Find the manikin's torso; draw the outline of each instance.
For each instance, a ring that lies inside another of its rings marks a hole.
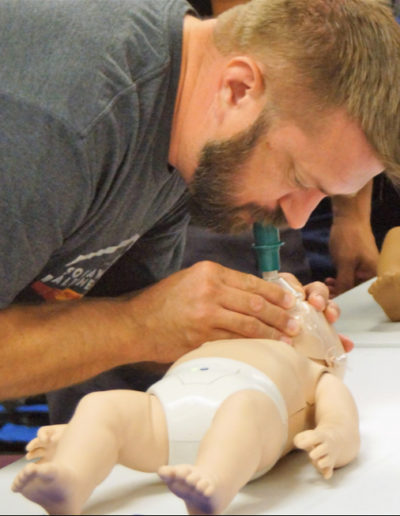
[[[283,455],[293,448],[292,442],[295,435],[301,431],[313,427],[314,423],[314,407],[316,386],[321,376],[328,369],[303,356],[287,344],[283,342],[263,339],[234,339],[232,340],[222,340],[207,342],[195,350],[186,354],[173,365],[171,369],[177,365],[193,359],[207,357],[217,357],[228,358],[244,362],[258,369],[270,378],[278,388],[286,402],[289,418],[289,432],[288,439]]]

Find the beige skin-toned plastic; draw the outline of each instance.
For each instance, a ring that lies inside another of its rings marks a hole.
[[[289,416],[287,433],[276,405],[269,396],[257,390],[243,390],[230,395],[219,407],[210,427],[202,439],[195,464],[167,465],[169,450],[166,422],[162,406],[155,396],[147,393],[125,390],[106,391],[90,394],[83,398],[69,424],[40,428],[37,437],[27,445],[27,459],[39,459],[26,465],[15,478],[12,489],[39,504],[50,514],[80,514],[85,503],[95,488],[108,476],[116,463],[145,472],[157,472],[172,492],[184,500],[189,514],[218,514],[225,510],[239,490],[258,472],[270,469],[285,454],[297,447],[306,451],[312,463],[325,479],[330,479],[334,469],[345,465],[355,458],[359,449],[359,426],[357,410],[352,396],[340,377],[333,373],[319,360],[311,360],[285,342],[259,339],[235,339],[209,342],[183,356],[172,367],[192,359],[207,357],[223,357],[241,361],[259,369],[273,381],[281,393]],[[307,351],[306,342],[313,340],[304,331],[299,338],[302,353]]]
[[[380,254],[378,259],[377,274],[377,279],[369,288],[369,293],[373,296],[376,301],[382,308],[391,321],[400,321],[400,227],[394,227],[388,231],[383,242]]]

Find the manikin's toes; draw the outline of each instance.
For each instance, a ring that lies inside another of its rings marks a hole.
[[[63,424],[58,425],[54,425],[41,427],[37,433],[37,437],[30,441],[26,447],[27,452],[26,457],[27,460],[37,459],[39,458],[48,461],[52,459],[58,444],[58,442],[67,425]]]
[[[77,494],[79,490],[75,477],[72,472],[65,468],[61,468],[51,463],[42,463],[40,464],[30,463],[18,474],[13,483],[12,488],[13,492],[19,492],[32,501],[43,506],[50,515],[65,514],[76,515],[81,513],[82,506],[77,499]]]
[[[191,465],[177,465],[175,466],[162,466],[158,472],[161,478],[173,493],[184,500],[189,514],[217,514],[221,511],[218,502],[218,495],[215,482],[201,471],[198,467]]]

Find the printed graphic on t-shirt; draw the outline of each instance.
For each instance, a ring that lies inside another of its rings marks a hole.
[[[89,252],[85,254],[81,254],[66,264],[59,266],[56,270],[49,272],[40,279],[32,284],[32,289],[45,300],[67,300],[80,298],[90,291],[108,269],[126,252],[130,249],[139,238],[140,234],[135,234],[134,236],[121,242],[117,245],[109,246],[96,251]]]
[[[32,289],[44,299],[48,301],[55,301],[53,300],[62,301],[77,299],[83,297],[83,294],[80,294],[70,289],[59,289],[51,287],[42,282],[38,281],[32,284]]]

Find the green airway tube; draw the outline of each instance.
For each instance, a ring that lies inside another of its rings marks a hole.
[[[279,231],[274,225],[263,225],[259,223],[255,223],[253,226],[253,232],[255,243],[253,246],[256,252],[258,267],[261,273],[273,271],[279,271],[280,267],[280,247],[284,244],[280,240]]]

